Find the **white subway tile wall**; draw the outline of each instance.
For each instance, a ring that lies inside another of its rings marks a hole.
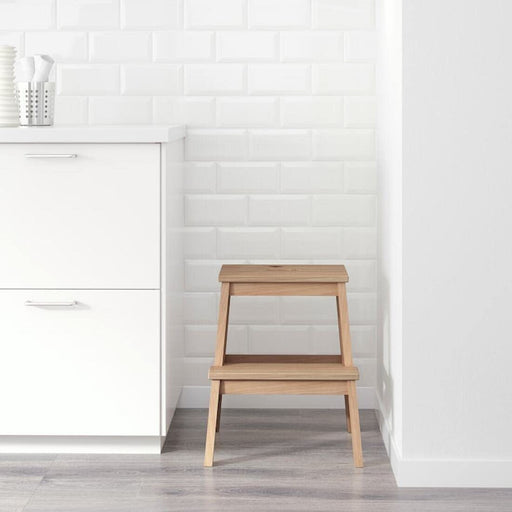
[[[182,92],[181,69],[181,65],[165,64],[130,64],[121,66],[121,94],[132,95],[160,95],[179,94]]]
[[[90,50],[90,62],[148,62],[151,58],[151,32],[138,32],[126,31],[122,32],[110,31],[108,32],[97,32],[89,34]],[[35,43],[32,45],[35,50]],[[47,35],[43,33],[43,36]]]
[[[87,45],[87,32],[71,31],[48,31],[46,32],[33,32],[25,34],[25,50],[27,54],[48,54],[62,62],[68,61],[75,62],[86,62],[88,54]]]
[[[207,386],[206,372],[214,349],[219,291],[217,276],[221,263],[345,263],[350,274],[349,297],[354,353],[362,372],[361,386],[371,388],[375,383],[376,321],[376,175],[374,135],[375,117],[375,0],[12,0],[0,3],[0,41],[17,45],[20,54],[51,53],[57,61],[56,123],[63,124],[172,123],[187,124],[185,180],[185,288],[185,381],[190,386]],[[233,299],[228,348],[231,352],[284,352],[330,353],[338,351],[335,303],[332,298],[270,297]]]

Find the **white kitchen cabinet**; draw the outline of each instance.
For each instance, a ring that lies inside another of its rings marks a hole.
[[[181,389],[183,267],[181,241],[183,222],[182,184],[183,130],[179,127],[135,127],[3,129],[0,133],[0,401],[1,405],[0,452],[51,452],[158,453],[163,445]]]
[[[7,288],[145,288],[158,289],[160,285],[160,146],[156,144],[4,144],[0,153],[0,214],[4,243],[0,255],[0,284]]]
[[[2,343],[2,357],[0,361],[0,387],[11,392],[5,394],[1,405],[11,413],[2,415],[1,427],[3,435],[71,435],[75,436],[108,435],[160,435],[159,370],[160,335],[159,330],[160,295],[158,290],[0,290],[1,331],[3,340],[14,341]]]

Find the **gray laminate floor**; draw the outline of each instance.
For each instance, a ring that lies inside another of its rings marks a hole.
[[[61,512],[89,511],[93,512],[254,511],[424,512],[429,511],[493,512],[512,511],[512,490],[446,489],[397,489],[372,411],[362,411],[363,446],[366,468],[354,469],[352,465],[350,441],[345,429],[343,412],[331,410],[224,410],[217,446],[216,467],[209,469],[202,468],[206,415],[206,410],[178,410],[173,423],[173,428],[163,455],[107,455],[0,455],[0,512]]]

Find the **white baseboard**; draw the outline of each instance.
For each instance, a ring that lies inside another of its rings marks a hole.
[[[464,459],[407,459],[400,455],[387,422],[382,413],[382,404],[377,394],[376,397],[378,422],[398,487],[459,487],[482,488],[512,488],[512,460]]]
[[[290,408],[333,409],[344,408],[344,401],[341,396],[307,395],[225,395],[223,397],[222,406],[228,408]],[[210,390],[209,386],[184,386],[178,404],[178,408],[208,408]],[[360,409],[375,409],[375,388],[371,387],[358,388],[358,400]]]
[[[387,421],[383,413],[383,408],[380,396],[376,393],[375,397],[377,406],[376,411],[376,415],[384,445],[387,452],[396,482],[398,486],[402,486],[398,481],[399,464],[402,458],[396,445]]]
[[[0,453],[57,453],[80,454],[160,454],[164,438],[160,436],[0,436]]]
[[[399,487],[431,487],[508,488],[512,488],[512,461],[502,460],[415,460],[400,460],[395,475]]]

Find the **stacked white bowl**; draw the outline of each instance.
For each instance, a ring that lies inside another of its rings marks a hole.
[[[0,126],[19,126],[18,106],[15,94],[14,66],[16,55],[16,49],[8,45],[0,45]]]

